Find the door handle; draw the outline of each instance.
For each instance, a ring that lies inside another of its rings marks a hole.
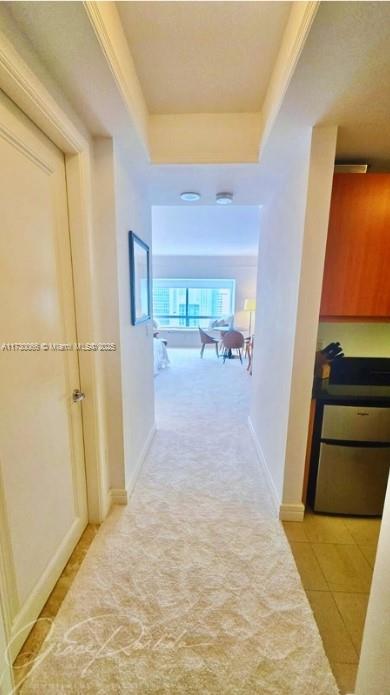
[[[78,389],[74,389],[72,395],[72,399],[74,403],[76,403],[84,400],[85,398],[85,393]]]

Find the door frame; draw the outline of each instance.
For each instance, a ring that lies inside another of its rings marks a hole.
[[[99,338],[96,282],[93,271],[93,232],[92,181],[91,171],[92,159],[91,142],[88,136],[78,128],[15,49],[4,33],[0,31],[0,88],[19,108],[64,154],[67,185],[69,228],[72,258],[77,338],[78,342],[97,342]],[[97,353],[80,351],[78,355],[81,387],[87,396],[82,405],[82,420],[86,476],[88,518],[90,523],[101,523],[109,511],[111,501],[104,484],[106,464],[105,457],[106,445],[103,415],[105,411],[102,370]],[[13,683],[12,666],[0,659],[0,684]],[[0,595],[5,596],[7,558],[0,558]],[[0,614],[0,637],[7,628],[7,606],[3,605],[4,615]]]
[[[77,342],[93,342],[99,340],[98,321],[98,311],[93,270],[93,224],[91,162],[91,143],[58,104],[35,74],[24,61],[4,34],[0,31],[0,87],[5,93],[54,144],[64,153],[67,184],[69,223],[75,299]],[[88,503],[88,520],[93,523],[101,523],[107,514],[109,500],[105,499],[104,485],[105,453],[104,429],[102,425],[103,400],[102,373],[96,352],[78,352],[81,386],[88,396],[82,405],[82,412]]]

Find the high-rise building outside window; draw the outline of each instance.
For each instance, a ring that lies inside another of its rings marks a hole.
[[[207,328],[212,320],[216,320],[233,315],[235,298],[235,281],[231,279],[164,279],[153,279],[153,315],[161,327],[191,328],[200,327]]]

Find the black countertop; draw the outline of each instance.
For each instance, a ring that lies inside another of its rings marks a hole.
[[[334,384],[330,384],[328,379],[314,379],[312,398],[325,403],[368,404],[390,406],[390,386],[369,386]]]

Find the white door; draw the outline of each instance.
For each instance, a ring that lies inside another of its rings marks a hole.
[[[72,390],[80,387],[77,351],[47,350],[41,344],[74,344],[76,340],[71,257],[67,211],[67,199],[64,156],[38,128],[0,91],[0,512],[1,578],[6,590],[5,605],[7,626],[15,657],[48,596],[87,523],[87,516],[81,405],[72,401]],[[37,350],[16,349],[19,343],[36,343]]]

